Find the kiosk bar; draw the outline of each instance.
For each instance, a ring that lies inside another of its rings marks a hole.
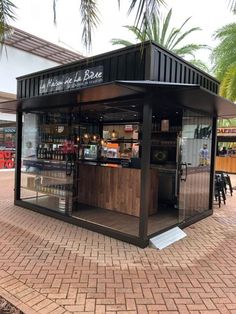
[[[216,125],[217,115],[227,115],[236,114],[235,105],[224,99],[217,96],[219,82],[210,76],[168,51],[149,41],[140,45],[132,46],[18,78],[16,109],[17,113],[17,146],[15,190],[15,204],[33,210],[52,216],[142,247],[146,246],[151,237],[175,226],[183,227],[212,214],[214,168],[216,140]]]

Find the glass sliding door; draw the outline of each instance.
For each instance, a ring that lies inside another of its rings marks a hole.
[[[159,116],[153,119],[152,142],[151,153],[150,178],[153,182],[153,176],[157,178],[157,182],[149,186],[155,186],[158,193],[158,201],[152,205],[153,211],[149,214],[148,225],[148,236],[172,227],[204,212],[209,210],[210,200],[210,182],[211,177],[210,170],[211,164],[212,138],[212,124],[213,120],[211,117],[188,110],[176,110],[175,114],[169,115],[165,115],[165,119]],[[169,121],[169,125],[167,130],[162,128],[162,121]]]
[[[210,184],[210,168],[211,156],[212,134],[212,119],[213,118],[187,110],[183,112],[182,131],[178,139],[178,180],[177,189],[179,213],[179,222],[181,222],[205,211],[209,210]]]

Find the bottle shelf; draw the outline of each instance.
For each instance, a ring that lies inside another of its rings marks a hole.
[[[61,191],[63,191],[66,193],[60,193],[60,192],[60,190],[59,190],[58,190],[59,192],[57,193],[53,193],[49,191],[46,191],[41,189],[33,188],[34,187],[21,186],[21,188],[27,190],[44,195],[56,197],[62,198],[71,197],[73,196],[73,193],[70,191],[65,190],[61,190]]]
[[[43,158],[45,159],[43,159],[39,158],[41,159],[36,158],[26,157],[24,158],[23,159],[23,160],[28,161],[36,162],[40,163],[55,164],[61,164],[65,165],[66,163],[66,161],[64,160],[48,159]],[[32,166],[34,166],[33,163]]]
[[[39,176],[43,178],[45,178],[52,179],[57,181],[61,181],[65,183],[72,183],[72,177],[70,176],[64,176],[64,177],[48,175],[40,173],[32,172],[22,171],[21,173],[25,175],[34,176]]]
[[[114,140],[110,139],[106,139],[108,140],[105,140],[105,142],[112,143],[127,143],[134,144],[132,143],[136,144],[140,144],[140,140],[136,139],[118,139]]]

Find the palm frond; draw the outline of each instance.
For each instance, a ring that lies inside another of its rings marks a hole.
[[[221,83],[220,88],[220,95],[229,99],[233,101],[236,101],[236,63],[233,63],[228,69]]]
[[[126,40],[118,39],[115,38],[111,40],[112,45],[120,45],[125,47],[129,46],[133,44],[132,42]]]
[[[0,0],[0,53],[1,55],[2,51],[5,40],[7,34],[10,30],[11,29],[9,25],[10,21],[16,20],[15,19],[15,12],[16,6],[9,0]]]
[[[170,9],[169,12],[168,12],[166,17],[163,21],[161,32],[160,44],[163,45],[165,41],[165,37],[167,32],[170,25],[170,21],[172,14],[172,9]]]
[[[230,10],[231,11],[235,13],[236,11],[236,0],[228,0],[228,6]]]
[[[135,35],[136,39],[140,41],[144,41],[146,39],[145,37],[145,33],[138,28],[139,27],[133,26],[132,26],[127,25],[123,27],[126,28],[132,33]]]
[[[217,30],[214,34],[214,38],[219,41],[220,41],[218,45],[214,48],[211,55],[211,59],[214,64],[214,71],[218,79],[223,80],[223,78],[225,74],[228,70],[230,66],[236,62],[236,23],[231,23]]]
[[[196,59],[193,59],[189,60],[190,63],[200,69],[210,74],[211,72],[211,71],[207,65],[202,60]]]
[[[156,14],[160,11],[159,10],[160,5],[165,5],[165,1],[163,0],[131,0],[131,2],[128,10],[128,14],[129,14],[134,10],[136,10],[135,20],[134,25],[138,27],[143,27],[144,20],[143,17],[146,16],[146,20],[150,20],[152,14]]]
[[[195,27],[185,32],[181,35],[181,27],[179,30],[179,36],[174,38],[176,39],[175,40],[171,42],[170,47],[170,49],[175,49],[176,46],[181,42],[188,36],[192,33],[198,31],[199,31],[202,29],[198,27]]]
[[[190,44],[186,45],[176,49],[172,49],[173,52],[182,57],[191,56],[194,58],[196,52],[202,49],[210,49],[210,47],[206,45],[196,44]]]
[[[178,39],[180,35],[182,30],[187,23],[190,19],[192,17],[190,17],[186,19],[179,28],[175,29],[174,35],[172,37],[169,43],[169,44],[170,49],[174,49],[172,48],[176,46],[175,42],[176,38]]]
[[[195,27],[188,30],[183,33],[182,30],[190,18],[186,19],[179,28],[172,27],[171,29],[170,25],[172,14],[172,9],[170,9],[167,14],[164,18],[159,14],[152,14],[150,20],[145,20],[145,28],[134,26],[124,26],[135,35],[136,39],[142,42],[145,40],[153,41],[172,51],[176,53],[182,57],[190,56],[195,60],[195,52],[201,49],[209,49],[208,45],[194,44],[190,44],[177,48],[176,46],[182,41],[190,34],[201,29],[199,27]],[[119,44],[123,43],[126,45],[131,43],[127,41],[120,39],[116,39],[112,40],[112,44]]]
[[[53,0],[53,21],[56,26],[57,23],[57,1],[59,0]]]
[[[92,40],[92,33],[93,29],[97,27],[100,21],[99,16],[99,11],[97,5],[97,1],[95,0],[83,0],[82,2],[81,0],[80,10],[82,21],[83,30],[82,31],[82,40],[85,46],[86,48],[87,46],[88,52],[91,48]]]

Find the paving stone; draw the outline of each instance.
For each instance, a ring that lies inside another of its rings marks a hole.
[[[39,313],[43,314],[52,313],[94,313],[109,314],[138,313],[142,314],[149,313],[181,314],[236,313],[236,190],[232,197],[227,195],[226,205],[219,208],[215,206],[214,215],[198,222],[186,228],[187,237],[160,251],[149,248],[141,249],[134,246],[88,230],[83,229],[14,205],[13,200],[13,189],[10,184],[14,173],[0,172],[0,177],[4,187],[0,192],[0,294],[14,305],[26,313]],[[236,185],[236,175],[232,176],[233,185]]]

